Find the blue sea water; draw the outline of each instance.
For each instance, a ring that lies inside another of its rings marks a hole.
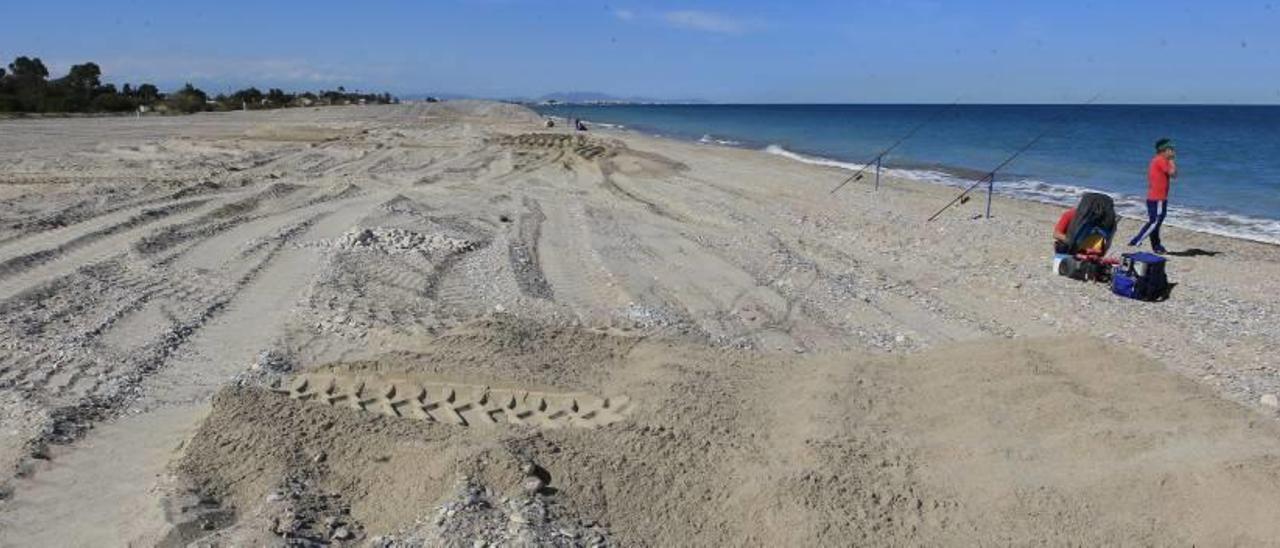
[[[964,185],[991,170],[1046,129],[1045,137],[997,174],[997,193],[1053,203],[1073,204],[1083,189],[1101,190],[1114,196],[1123,215],[1145,217],[1146,170],[1157,138],[1170,137],[1177,143],[1180,175],[1172,185],[1168,223],[1199,230],[1280,244],[1280,106],[960,105],[556,105],[537,108],[541,113],[621,126],[633,130],[716,145],[757,148],[803,161],[856,169],[922,122],[933,120],[886,157],[886,166],[898,174],[941,184]]]

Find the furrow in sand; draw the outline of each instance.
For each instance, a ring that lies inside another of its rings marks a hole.
[[[628,202],[640,205],[649,212],[666,219],[688,225],[691,221],[666,209],[656,202],[645,198],[623,186],[629,180],[626,176],[616,173],[604,175],[601,185],[605,189]]]
[[[159,294],[152,290],[123,310],[111,310],[112,302],[98,303],[96,309],[106,308],[106,318],[89,326],[88,332],[68,333],[69,338],[82,340],[84,351],[67,355],[67,362],[82,375],[94,375],[109,381],[110,388],[100,393],[93,393],[52,410],[53,423],[42,441],[50,443],[65,443],[75,440],[96,421],[108,416],[135,396],[138,385],[147,377],[162,367],[194,335],[213,319],[220,315],[244,288],[254,283],[281,251],[284,245],[312,226],[323,214],[306,219],[280,234],[275,245],[261,254],[237,279],[211,299],[194,303],[201,306],[180,317],[175,316],[168,326],[146,338],[147,342],[121,356],[93,344],[95,338],[130,312],[135,311],[147,300]],[[48,364],[33,364],[41,371],[22,385],[24,390],[54,396],[59,394],[58,389],[49,387],[51,380],[64,364],[54,363],[51,368]],[[108,284],[107,288],[127,287]]]
[[[0,263],[0,280],[31,269],[59,258],[99,240],[129,230],[159,221],[172,215],[198,208],[208,203],[208,199],[198,199],[150,209],[145,209],[120,223],[78,235],[59,245],[11,258]]]
[[[593,244],[593,238],[588,228],[586,214],[581,203],[551,199],[540,202],[545,210],[545,220],[541,227],[541,235],[538,246],[540,264],[557,302],[566,305],[587,325],[594,327],[609,327],[614,321],[614,316],[625,309],[633,300],[605,266]]]
[[[165,518],[143,485],[151,485],[167,464],[172,448],[184,438],[204,409],[206,397],[232,374],[243,371],[254,355],[282,334],[294,304],[324,260],[313,248],[288,245],[299,238],[334,237],[368,209],[354,206],[338,214],[316,214],[297,224],[261,255],[241,278],[201,315],[172,329],[161,344],[150,348],[133,365],[129,386],[140,387],[145,396],[133,405],[151,408],[150,412],[127,416],[88,433],[88,427],[133,398],[96,399],[56,410],[53,443],[70,443],[87,434],[91,438],[55,452],[55,467],[40,471],[35,481],[19,481],[13,508],[6,516],[6,540],[21,545],[65,544],[68,533],[51,524],[72,518],[97,538],[128,539],[138,530],[164,530]],[[114,478],[108,482],[87,483],[80,480],[88,475]]]
[[[224,204],[187,223],[170,225],[133,243],[132,249],[142,255],[154,255],[189,240],[205,238],[217,233],[230,229],[253,218],[253,213],[263,206],[266,202],[278,200],[303,188],[299,185],[276,183],[258,193],[243,199]]]
[[[54,246],[58,243],[84,233],[100,231],[112,225],[121,223],[145,209],[161,209],[172,203],[217,194],[232,192],[232,190],[210,181],[202,181],[166,194],[99,205],[96,200],[87,199],[51,214],[42,214],[12,221],[10,226],[17,228],[17,233],[0,238],[0,248],[9,247],[5,254],[10,256],[29,252],[37,248]]]
[[[125,254],[131,245],[138,237],[139,231],[147,229],[161,231],[167,230],[173,226],[189,222],[211,206],[213,202],[206,202],[167,215],[159,221],[145,222],[122,229],[112,230],[110,234],[91,238],[59,253],[55,256],[7,277],[0,286],[0,302],[6,301],[24,292],[71,274],[80,268],[105,260],[113,256]]]
[[[549,300],[553,298],[553,292],[544,275],[541,267],[538,247],[542,224],[546,219],[537,200],[526,197],[523,202],[526,211],[520,215],[516,228],[516,234],[508,241],[508,258],[511,269],[515,274],[517,283],[524,294],[531,297]]]

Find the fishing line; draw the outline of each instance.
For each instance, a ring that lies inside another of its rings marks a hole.
[[[951,110],[959,104],[959,99],[943,108],[937,110],[925,120],[915,126],[908,132],[891,145],[866,162],[863,163],[863,167],[851,176],[832,189],[829,193],[833,194],[841,188],[850,182],[861,179],[864,172],[874,163],[881,161],[883,157],[903,143],[943,114]]]
[[[983,183],[994,184],[994,177],[998,171],[1012,162],[1022,154],[1031,148],[1056,128],[1078,109],[1085,107],[1100,98],[1101,94],[1097,94],[1089,100],[1064,113],[1050,122],[1046,128],[1028,143],[1016,151],[997,166],[964,190],[952,200],[928,218],[927,222],[933,221],[946,210],[965,199],[968,193]]]

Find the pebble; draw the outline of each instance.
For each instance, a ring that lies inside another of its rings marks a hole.
[[[545,482],[538,476],[531,475],[524,478],[522,482],[522,486],[525,492],[529,494],[533,494],[538,492],[545,487]]]
[[[1261,396],[1260,401],[1261,404],[1269,407],[1276,408],[1280,408],[1280,398],[1275,394],[1266,394]]]
[[[350,539],[354,535],[345,527],[339,527],[332,533],[332,538],[338,540],[346,540]]]

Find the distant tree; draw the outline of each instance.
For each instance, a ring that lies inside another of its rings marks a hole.
[[[154,84],[144,83],[137,88],[136,94],[138,99],[144,104],[150,104],[155,102],[161,97],[158,89]]]
[[[164,94],[153,84],[143,83],[136,86],[124,82],[118,90],[115,84],[102,82],[102,67],[92,62],[73,65],[65,76],[50,81],[48,69],[38,57],[19,56],[0,71],[0,111],[35,112],[124,112],[137,109],[139,105],[154,105],[162,100],[172,111],[193,112],[239,108],[246,104],[256,108],[280,108],[297,105],[371,103],[392,103],[398,100],[388,93],[367,93],[359,90],[349,91],[342,85],[335,91],[291,93],[278,88],[271,88],[265,94],[257,88],[251,87],[229,94],[220,94],[211,103],[206,93],[189,83],[172,93]]]
[[[233,92],[232,97],[238,108],[242,104],[248,105],[251,108],[257,108],[261,103],[264,96],[262,92],[255,87],[252,87]]]
[[[99,66],[95,63],[90,62],[85,64],[73,65],[68,74],[62,81],[69,88],[77,92],[89,93],[100,85],[100,81],[101,71]]]
[[[30,58],[22,56],[15,59],[9,66],[10,71],[16,78],[31,79],[38,79],[42,80],[48,77],[49,73],[45,66],[39,58]]]
[[[267,92],[267,101],[276,107],[281,107],[285,106],[293,100],[293,96],[284,92],[282,89],[272,88]]]
[[[188,113],[199,112],[205,110],[207,101],[207,94],[195,87],[188,82],[183,88],[165,97],[172,108],[181,112]]]
[[[102,93],[95,95],[91,102],[90,109],[94,111],[105,112],[129,112],[137,109],[139,100],[125,95],[113,93]],[[105,87],[114,87],[109,84]]]

